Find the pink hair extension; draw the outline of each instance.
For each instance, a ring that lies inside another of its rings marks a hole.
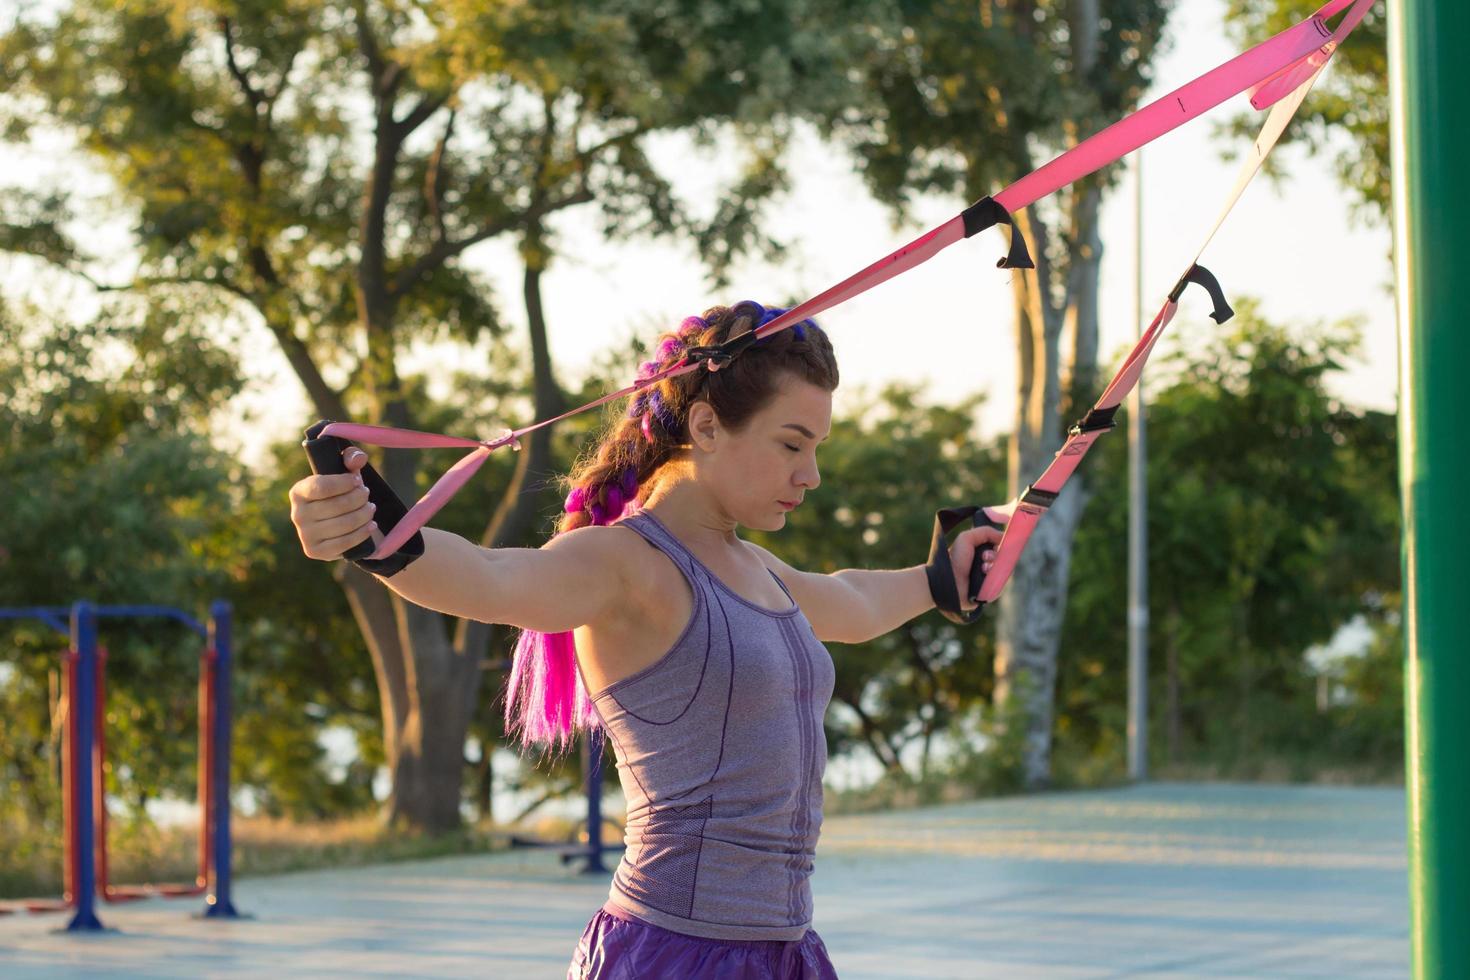
[[[506,691],[505,726],[507,735],[525,746],[538,742],[558,753],[568,750],[579,732],[594,731],[602,726],[577,668],[574,632],[549,633],[523,629],[518,637]],[[568,495],[563,509],[572,514],[587,508],[594,525],[602,526],[616,522],[630,508],[635,507],[638,484],[636,469],[629,467],[619,474],[617,482],[600,488],[605,505],[598,500],[597,488],[575,487]]]
[[[571,747],[579,733],[597,730],[602,725],[577,668],[574,632],[546,633],[523,629],[518,638],[506,689],[505,722],[506,735],[526,747],[538,742],[559,753]],[[563,503],[566,514],[586,514],[594,526],[611,525],[638,507],[638,470],[630,466],[600,485],[574,486]],[[649,444],[659,441],[655,426],[673,437],[681,424],[658,387],[650,386],[634,395],[627,410],[629,419],[639,419],[639,429]],[[639,365],[638,379],[647,379],[682,355],[694,338],[710,328],[710,323],[700,316],[685,317],[674,335],[661,340],[651,359]],[[734,310],[764,325],[783,311],[744,300]],[[797,337],[804,340],[807,329],[818,327],[807,319],[794,327]]]

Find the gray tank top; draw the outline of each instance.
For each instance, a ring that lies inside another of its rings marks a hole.
[[[610,902],[634,916],[668,930],[715,940],[799,940],[811,925],[813,910],[809,880],[821,824],[826,747],[823,720],[835,680],[833,661],[794,602],[785,610],[768,610],[743,599],[712,574],[654,515],[644,512],[621,521],[670,558],[686,578],[694,598],[689,622],[670,650],[654,664],[596,693],[592,700],[614,752],[627,807],[626,850],[611,882]]]

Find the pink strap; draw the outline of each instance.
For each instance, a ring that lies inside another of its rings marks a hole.
[[[982,602],[994,601],[1008,581],[1036,525],[1096,441],[1108,428],[1089,429],[1075,426],[1049,466],[1017,502],[977,598]],[[1287,97],[1276,101],[1225,204],[1190,264],[1192,268],[1260,169],[1326,64],[1325,60],[1314,67]],[[1095,412],[1109,412],[1116,409],[1138,383],[1145,363],[1162,333],[1178,311],[1177,301],[1171,296],[1147,328],[1093,408]]]
[[[1104,129],[1001,191],[993,200],[1007,212],[1016,211],[1109,164],[1240,93],[1250,91],[1256,107],[1274,106],[1266,131],[1272,129],[1280,102],[1293,103],[1279,119],[1282,129],[1340,42],[1360,21],[1374,0],[1331,0],[1311,16]],[[321,433],[392,448],[473,448],[417,502],[382,541],[372,557],[378,559],[396,552],[473,476],[493,449],[517,444],[520,436],[618,399],[665,379],[701,368],[685,359],[654,375],[578,407],[487,441],[349,423],[330,423]],[[923,263],[967,236],[963,213],[758,328],[755,335],[766,337],[836,306]],[[1003,587],[1035,522],[1019,503],[981,595],[995,596]],[[1130,390],[1159,333],[1174,313],[1172,300],[1155,320],[1103,397],[1117,395],[1114,405]],[[1056,477],[1059,488],[1098,433],[1080,441],[1074,435],[1057,455],[1075,459],[1063,474],[1055,461],[1034,487]],[[1257,143],[1256,169],[1280,133],[1279,128],[1267,143],[1265,130]],[[1244,175],[1221,220],[1250,179]],[[1346,11],[1335,30],[1328,29],[1327,20]],[[1281,98],[1290,92],[1296,101]]]
[[[1331,0],[1313,15],[1111,125],[996,194],[993,199],[1010,214],[1094,172],[1171,131],[1238,94],[1265,85],[1317,57],[1324,65],[1342,38],[1355,27],[1375,0]],[[944,248],[965,238],[962,219],[957,216],[759,328],[762,338],[825,311],[927,261]],[[1335,34],[1325,22],[1352,5]]]

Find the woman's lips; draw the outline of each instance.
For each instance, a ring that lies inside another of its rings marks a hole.
[[[784,510],[789,511],[794,510],[799,505],[800,501],[790,501],[782,500],[777,502]]]

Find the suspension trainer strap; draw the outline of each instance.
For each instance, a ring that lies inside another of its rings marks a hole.
[[[991,569],[978,598],[988,602],[996,598],[1010,577],[1038,521],[1059,495],[1097,438],[1115,426],[1113,418],[1119,406],[1138,383],[1145,363],[1162,333],[1175,316],[1181,296],[1189,285],[1197,285],[1210,295],[1213,305],[1212,318],[1222,324],[1234,314],[1216,277],[1197,261],[1266,160],[1326,63],[1317,66],[1288,97],[1276,100],[1229,197],[1193,260],[1171,290],[1166,301],[1090,412],[1071,428],[1064,443],[1046,469],[1020,498],[1008,523]]]
[[[319,434],[396,448],[471,448],[390,530],[371,558],[383,559],[399,550],[483,464],[489,453],[506,445],[517,447],[520,436],[613,401],[670,377],[701,369],[717,370],[748,345],[819,314],[924,263],[949,246],[999,223],[1012,226],[1010,246],[1000,268],[1030,268],[1031,258],[1010,217],[1018,210],[1100,169],[1247,90],[1256,109],[1272,108],[1271,118],[1256,145],[1256,169],[1281,131],[1267,138],[1278,119],[1282,129],[1343,38],[1357,25],[1375,0],[1331,0],[1309,17],[1118,121],[992,196],[984,199],[887,256],[739,338],[740,349],[730,350],[732,341],[712,348],[698,348],[662,371],[574,409],[487,441],[340,422],[328,423]],[[1172,299],[1108,390],[1112,393],[1136,361],[1139,368],[1176,306]],[[993,598],[1010,574],[996,565],[987,578],[985,592]],[[1232,204],[1255,171],[1248,168],[1231,199]],[[1110,402],[1108,393],[1098,407],[1116,407],[1122,395]],[[1217,288],[1216,314],[1228,310]],[[1326,23],[1341,13],[1335,30]],[[1012,520],[1006,539],[1018,530]],[[1045,486],[1045,476],[1034,487]]]

